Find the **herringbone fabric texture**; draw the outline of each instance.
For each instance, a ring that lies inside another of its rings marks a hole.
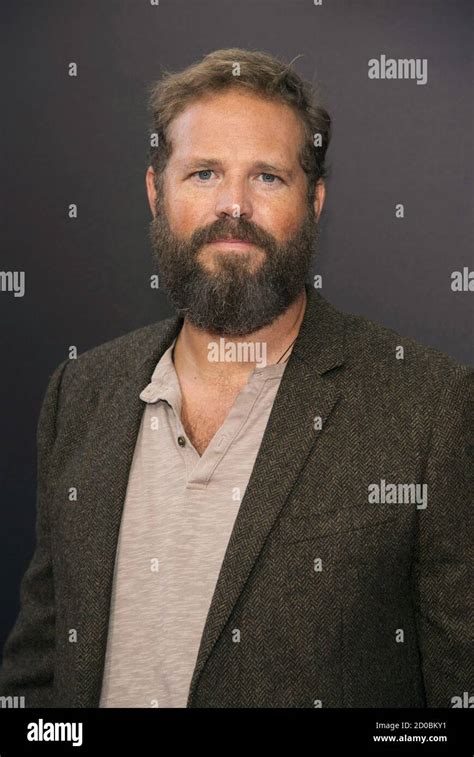
[[[251,476],[236,519],[209,610],[190,689],[187,707],[449,707],[474,685],[472,564],[473,448],[473,371],[447,356],[359,316],[343,313],[307,285],[308,302],[304,319],[279,388]],[[172,317],[109,342],[57,366],[48,384],[38,424],[37,542],[34,554],[21,583],[21,610],[6,642],[0,674],[0,696],[25,696],[27,707],[98,707],[107,639],[115,555],[129,472],[144,405],[139,398],[163,352],[180,330],[183,320]],[[403,485],[426,485],[427,501],[369,502],[368,490],[385,482],[400,490]]]

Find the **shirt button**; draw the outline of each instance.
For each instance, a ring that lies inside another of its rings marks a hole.
[[[182,447],[184,447],[186,443],[186,441],[184,437],[183,436],[179,436],[177,440],[179,445]]]

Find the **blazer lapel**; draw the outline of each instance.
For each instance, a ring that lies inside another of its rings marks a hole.
[[[321,429],[315,428],[314,417],[321,416],[323,428],[341,395],[335,382],[328,381],[325,374],[343,363],[344,315],[306,284],[307,305],[299,333],[282,379],[247,487],[237,515],[221,568],[204,629],[188,696],[187,706],[191,707],[201,674],[215,644],[227,621],[241,593],[271,529],[290,492],[309,453],[321,433]]]

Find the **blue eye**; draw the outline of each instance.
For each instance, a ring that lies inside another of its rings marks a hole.
[[[193,175],[195,175],[199,176],[200,179],[204,180],[206,180],[206,178],[202,179],[204,178],[200,175],[203,174],[211,174],[213,170],[209,169],[203,169],[194,173]],[[211,177],[206,177],[209,178]]]
[[[201,182],[206,182],[212,177],[213,171],[212,169],[202,169],[194,172],[192,175],[198,178]],[[259,175],[264,177],[263,183],[274,184],[278,182],[282,182],[281,178],[271,173],[264,172]]]
[[[266,177],[270,177],[271,179],[275,179],[279,181],[281,181],[281,179],[277,176],[273,174],[269,173],[262,173],[261,176]],[[264,181],[263,183],[275,183],[277,182],[271,181]]]

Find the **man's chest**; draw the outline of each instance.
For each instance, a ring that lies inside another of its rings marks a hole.
[[[217,432],[225,422],[234,403],[241,389],[214,391],[197,390],[191,391],[185,387],[182,391],[181,421],[188,437],[201,457]]]

